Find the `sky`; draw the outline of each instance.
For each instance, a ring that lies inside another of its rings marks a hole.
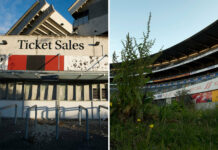
[[[126,34],[129,32],[131,36],[136,37],[138,41],[142,36],[142,32],[146,32],[146,27],[149,14],[150,11],[152,15],[150,27],[151,27],[151,33],[150,35],[151,39],[156,39],[156,41],[152,49],[151,48],[151,53],[158,52],[161,48],[165,49],[170,47],[188,38],[201,30],[218,19],[218,0],[136,0],[132,1],[128,0],[111,0],[110,3],[110,57],[114,51],[119,55],[123,47],[121,41],[125,39]]]
[[[25,12],[37,1],[35,0],[0,0],[0,35],[4,34],[18,21],[20,17],[22,17]],[[46,0],[48,3],[53,5],[56,11],[57,11],[63,16],[71,23],[73,22],[73,19],[69,12],[68,13],[68,8],[76,1],[74,0]]]
[[[124,38],[128,32],[139,40],[142,36],[142,32],[146,32],[146,26],[149,14],[150,11],[152,15],[151,22],[151,33],[150,35],[151,39],[156,39],[155,44],[151,50],[151,54],[152,53],[158,52],[161,48],[165,49],[174,45],[184,40],[198,32],[213,22],[218,19],[218,0],[149,0],[136,0],[132,1],[128,0],[110,0],[110,23],[109,27],[110,41],[110,62],[111,60],[112,52],[116,51],[118,55],[122,49],[121,41],[126,39]],[[6,33],[21,16],[34,4],[36,0],[0,0],[0,35]],[[73,22],[73,18],[67,10],[76,0],[47,0],[48,4],[53,4],[55,9],[71,23]]]

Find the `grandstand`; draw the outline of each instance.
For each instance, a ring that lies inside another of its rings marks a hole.
[[[217,20],[199,32],[185,40],[167,49],[163,50],[160,56],[150,67],[152,67],[152,73],[149,75],[151,79],[148,84],[144,88],[144,90],[154,92],[155,100],[170,103],[175,97],[177,92],[184,89],[188,90],[190,94],[196,103],[218,102],[218,38],[218,20]],[[111,64],[111,83],[113,80],[113,70],[115,69],[114,64]],[[114,87],[112,83],[111,88],[113,92]]]

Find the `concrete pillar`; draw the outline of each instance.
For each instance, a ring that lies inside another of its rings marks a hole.
[[[16,98],[17,100],[21,100],[22,98],[22,87],[23,89],[22,83],[16,83]]]
[[[40,87],[40,100],[44,100],[45,96],[46,84],[41,84]]]
[[[31,100],[36,100],[37,98],[37,93],[38,85],[36,84],[32,84],[32,95]]]
[[[6,98],[12,100],[13,98],[14,84],[15,83],[8,83],[8,98]]]
[[[57,91],[58,96],[57,99],[60,100],[65,100],[65,91],[66,93],[65,88],[66,86],[62,84],[59,84],[57,90],[58,88],[58,93]]]
[[[29,95],[30,91],[29,93],[30,89],[30,84],[25,83],[24,88],[24,100],[28,100],[29,96]]]
[[[67,95],[68,99],[66,100],[73,100],[73,85],[67,85],[67,91],[68,89]]]
[[[52,100],[52,96],[54,88],[54,85],[49,84],[48,87],[48,88],[47,100]]]
[[[81,85],[76,85],[76,93],[75,91],[76,95],[76,101],[81,101],[81,89],[82,91]]]
[[[89,93],[89,85],[84,85],[84,101],[89,101],[90,100]]]

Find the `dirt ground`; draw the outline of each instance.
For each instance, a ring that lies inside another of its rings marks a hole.
[[[60,120],[59,133],[59,138],[60,139],[56,140],[55,120],[38,120],[36,129],[34,126],[34,121],[30,119],[29,128],[29,136],[28,141],[24,139],[25,119],[18,119],[15,126],[12,119],[2,119],[0,123],[0,150],[30,150],[50,150],[48,149],[57,150],[69,150],[67,149],[76,150],[108,150],[108,121],[101,121],[102,125],[100,131],[98,120],[89,120],[89,141],[86,140],[86,125],[85,121],[82,121],[82,126],[78,126],[78,120]]]

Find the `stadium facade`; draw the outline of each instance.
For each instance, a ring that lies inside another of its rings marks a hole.
[[[204,29],[187,39],[165,50],[163,50],[160,56],[150,67],[152,67],[152,73],[149,75],[151,79],[149,83],[144,87],[144,90],[153,92],[155,97],[155,102],[160,103],[171,103],[172,100],[174,100],[178,91],[187,90],[199,108],[207,106],[210,107],[215,107],[215,105],[218,101],[218,35],[218,20],[217,20]],[[111,82],[113,79],[113,71],[114,67],[111,63]],[[110,88],[113,90],[113,87]]]
[[[37,0],[4,36],[0,36],[0,105],[5,106],[11,104],[18,104],[18,117],[24,117],[26,108],[34,105],[38,105],[38,118],[55,118],[55,109],[58,105],[61,109],[61,118],[78,118],[78,111],[74,111],[81,105],[89,109],[89,118],[96,118],[98,114],[96,108],[100,105],[108,106],[108,39],[107,34],[100,33],[95,35],[89,34],[93,29],[87,26],[86,35],[82,36],[78,33],[74,32],[74,26],[56,11],[53,6],[48,4],[45,0]],[[77,0],[75,3],[78,11],[82,12],[79,7],[84,7],[89,8],[89,3],[95,2],[95,0]],[[9,117],[13,116],[13,112],[9,110],[2,112],[1,116]],[[102,115],[106,118],[108,114],[106,110],[102,110]],[[106,28],[105,23],[100,21],[98,24]],[[73,9],[75,6],[73,5],[69,8]],[[91,22],[88,18],[87,23]],[[35,116],[31,113],[31,117]]]

